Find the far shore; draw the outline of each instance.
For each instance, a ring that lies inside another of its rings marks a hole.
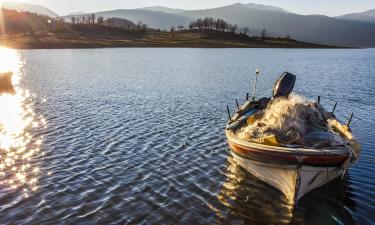
[[[16,49],[56,49],[79,48],[100,48],[123,47],[175,47],[198,48],[340,48],[340,47],[301,42],[292,39],[280,38],[268,38],[264,39],[258,38],[253,38],[243,35],[237,35],[229,33],[215,32],[202,32],[180,31],[174,32],[148,32],[144,34],[134,34],[122,36],[116,36],[110,37],[107,35],[103,36],[97,35],[61,34],[51,33],[40,35],[27,35],[23,34],[13,35],[9,35],[0,37],[0,45]]]

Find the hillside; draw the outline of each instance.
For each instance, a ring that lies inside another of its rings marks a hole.
[[[237,27],[221,19],[215,20],[208,18],[199,19],[191,22],[191,27],[187,30],[182,27],[178,27],[178,31],[174,28],[169,31],[162,31],[148,28],[146,24],[139,23],[135,24],[129,20],[116,18],[111,18],[107,19],[93,15],[81,17],[74,17],[69,24],[60,19],[54,19],[49,17],[27,12],[18,12],[14,10],[0,9],[3,16],[0,21],[4,26],[3,34],[0,39],[0,45],[21,49],[26,48],[86,48],[109,47],[201,47],[214,48],[218,47],[223,48],[253,48],[257,47],[268,48],[325,48],[330,46],[325,46],[301,42],[288,38],[271,38],[264,33],[261,37],[251,37],[247,36],[245,31],[239,33]]]
[[[214,31],[196,32],[186,31],[164,32],[124,33],[125,34],[105,32],[103,30],[100,35],[89,33],[72,33],[68,35],[59,33],[46,35],[34,36],[19,35],[11,37],[4,37],[0,38],[0,44],[13,48],[23,49],[74,48],[90,48],[113,47],[170,47],[215,48],[330,48],[332,47],[300,42],[293,40],[280,38],[268,38],[263,40],[251,38],[247,36],[230,33]]]
[[[223,19],[233,24],[236,24],[241,27],[250,27],[250,35],[259,35],[262,29],[266,29],[269,34],[273,36],[284,36],[289,35],[294,38],[301,41],[331,45],[366,47],[375,47],[375,25],[367,22],[341,19],[318,15],[310,15],[306,16],[292,13],[277,7],[252,4],[234,4],[226,6],[211,9],[197,10],[186,10],[169,13],[163,8],[158,11],[156,7],[152,10],[138,9],[120,10],[115,10],[95,13],[97,16],[124,18],[134,22],[141,21],[149,26],[153,28],[168,29],[172,26],[183,25],[188,25],[190,21],[208,16]],[[68,20],[71,16],[63,17]]]
[[[366,22],[375,23],[375,9],[371,9],[373,10],[370,10],[363,12],[348,14],[337,17],[337,18],[341,19],[350,20],[361,21]]]
[[[221,18],[231,23],[237,24],[240,26],[246,26],[253,30],[258,30],[266,29],[270,34],[275,36],[279,35],[284,36],[288,34],[292,37],[296,39],[308,42],[319,43],[331,45],[350,46],[357,46],[362,47],[375,46],[375,26],[371,24],[361,22],[341,20],[324,16],[312,15],[306,16],[290,13],[288,13],[244,7],[237,5],[228,6],[214,9],[186,11],[179,15],[194,17],[202,17],[202,15]]]
[[[180,24],[186,25],[193,20],[192,17],[179,15],[172,13],[168,13],[160,11],[156,11],[147,9],[120,9],[114,10],[101,12],[97,12],[94,14],[98,17],[101,16],[105,18],[117,18],[126,19],[136,23],[139,21],[141,21],[146,24],[150,27],[157,29],[157,28],[164,29],[168,29],[172,26],[176,26]],[[88,14],[72,15],[62,17],[64,20],[69,21],[71,20],[71,17],[82,16],[87,16]]]
[[[127,29],[129,30],[133,30],[137,29],[137,25],[135,24],[131,21],[125,19],[115,18],[110,18],[105,20],[104,20],[103,24],[107,26],[111,26],[113,27]]]
[[[31,4],[22,2],[10,1],[5,1],[1,3],[3,8],[12,10],[30,12],[48,16],[51,17],[58,17],[58,14],[47,8],[39,5]]]
[[[48,30],[48,16],[42,16],[27,12],[18,12],[14,10],[0,9],[3,15],[0,19],[0,24],[4,25],[3,35],[25,34],[29,33],[30,34],[41,32],[44,32]]]

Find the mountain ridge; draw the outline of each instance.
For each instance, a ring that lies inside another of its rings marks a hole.
[[[40,5],[27,3],[14,1],[3,1],[1,5],[3,8],[12,10],[25,11],[39,14],[46,15],[50,17],[58,17],[59,15],[46,7]]]
[[[172,8],[161,6],[150,6],[146,7],[139,8],[137,9],[144,10],[157,11],[161,12],[170,13],[178,13],[184,11],[184,9],[180,9]]]
[[[352,13],[343,15],[337,17],[335,17],[339,19],[350,20],[360,21],[367,22],[375,23],[375,9],[371,9],[363,12]]]

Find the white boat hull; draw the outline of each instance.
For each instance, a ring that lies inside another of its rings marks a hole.
[[[316,188],[317,188],[342,175],[345,171],[344,166],[334,167],[322,167],[302,165],[299,166],[295,165],[285,165],[265,163],[244,158],[232,152],[235,162],[247,171],[263,181],[274,187],[282,192],[290,202],[291,204],[295,204],[302,196]]]

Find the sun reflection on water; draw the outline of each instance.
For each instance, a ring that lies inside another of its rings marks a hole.
[[[36,114],[33,109],[36,97],[27,90],[22,89],[18,86],[21,78],[21,68],[23,63],[17,51],[5,48],[0,48],[0,75],[6,73],[12,72],[11,86],[13,85],[15,93],[0,92],[0,184],[1,188],[7,188],[21,190],[27,197],[33,191],[38,190],[38,181],[40,169],[37,165],[37,160],[38,156],[42,155],[40,151],[42,143],[42,137],[36,138],[33,134],[37,132],[39,128],[46,127],[46,121],[43,117]],[[0,79],[1,83],[5,81]]]

